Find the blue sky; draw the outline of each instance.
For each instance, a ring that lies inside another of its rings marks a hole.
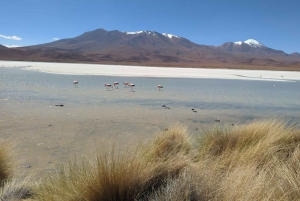
[[[85,32],[94,30],[98,28],[103,28],[107,30],[134,31],[145,30],[156,31],[161,33],[165,32],[184,37],[198,44],[211,45],[218,45],[228,42],[243,41],[250,38],[254,38],[265,45],[272,48],[282,50],[288,53],[296,52],[300,52],[300,0],[294,0],[187,0],[183,1],[175,0],[74,0],[12,0],[8,1],[2,0],[0,4],[0,44],[23,46],[39,44],[53,41],[54,38],[62,39],[75,37]]]

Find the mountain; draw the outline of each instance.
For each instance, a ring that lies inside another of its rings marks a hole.
[[[151,31],[121,32],[116,30],[112,31],[107,31],[103,29],[98,29],[93,31],[87,32],[75,38],[65,39],[49,43],[19,48],[23,50],[30,51],[38,50],[41,57],[48,57],[57,58],[57,51],[61,54],[69,53],[76,54],[81,54],[86,57],[81,59],[97,62],[103,61],[120,62],[137,62],[141,63],[147,61],[156,63],[167,62],[193,62],[205,59],[214,59],[218,60],[220,54],[225,56],[229,53],[223,53],[209,46],[199,45],[192,42],[185,38],[166,33],[162,34],[157,32]]]
[[[121,48],[124,46],[129,46],[135,48],[152,48],[150,47],[159,48],[169,48],[178,45],[185,47],[190,48],[197,45],[184,38],[169,34],[161,34],[157,32],[149,31],[125,32],[121,32],[116,30],[112,31],[107,31],[103,29],[98,29],[93,31],[87,32],[77,37],[69,39],[65,39],[57,41],[50,43],[33,46],[32,47],[50,48],[55,48],[73,50],[90,53],[97,53],[102,50],[108,48],[110,49]]]
[[[8,48],[0,44],[0,49],[6,49]]]
[[[27,57],[27,53],[21,50],[19,50],[15,48],[7,48],[6,46],[0,45],[0,59],[9,60],[25,60]]]
[[[296,70],[300,69],[300,58],[295,54],[289,55],[279,50],[272,49],[253,39],[236,42],[228,42],[218,46],[210,46],[197,44],[183,37],[174,35],[169,33],[160,33],[153,31],[141,31],[131,32],[114,30],[112,31],[107,31],[103,29],[97,29],[97,30],[86,32],[76,37],[64,39],[49,43],[17,48],[2,48],[0,52],[0,59],[57,62],[68,62],[91,63],[136,65],[155,66],[163,66],[224,68],[268,69],[275,69]]]
[[[295,57],[299,57],[300,59],[300,53],[296,52],[289,54],[290,56]]]
[[[93,53],[101,51],[108,48],[112,49],[121,47],[125,45],[137,48],[141,48],[146,47],[146,48],[155,47],[155,49],[160,48],[169,48],[178,45],[190,48],[196,45],[188,40],[180,37],[168,34],[161,34],[157,32],[149,31],[126,32],[114,31],[107,31],[103,29],[98,29],[94,31],[87,32],[77,37],[69,39],[65,39],[50,43],[34,46],[37,47],[48,47],[73,50],[81,51],[87,53]]]
[[[280,50],[276,50],[268,47],[259,42],[254,39],[248,39],[248,40],[241,42],[243,41],[233,42],[227,42],[220,46],[217,46],[217,49],[220,50],[235,53],[240,53],[256,55],[265,56],[286,56],[288,55],[284,52]]]

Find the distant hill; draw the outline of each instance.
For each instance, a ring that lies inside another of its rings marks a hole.
[[[270,48],[255,40],[251,39],[241,42],[227,42],[219,46],[212,46],[196,44],[186,38],[166,33],[160,33],[152,31],[123,32],[115,30],[111,31],[107,31],[103,29],[96,30],[87,32],[77,37],[64,39],[49,43],[17,48],[1,48],[0,59],[15,60],[13,59],[26,60],[60,62],[106,63],[107,64],[123,64],[153,66],[169,66],[192,67],[234,68],[267,69],[277,69],[281,68],[293,70],[300,69],[300,58],[295,54],[289,55],[282,51]]]

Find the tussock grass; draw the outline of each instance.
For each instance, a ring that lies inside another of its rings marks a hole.
[[[18,178],[13,178],[5,182],[3,186],[0,190],[0,200],[3,201],[17,201],[26,199],[31,197],[32,195],[32,188],[35,183],[35,181],[33,178],[29,177],[22,177]]]
[[[144,155],[150,159],[159,160],[167,160],[171,157],[178,156],[176,157],[188,155],[190,153],[191,149],[191,141],[187,133],[187,129],[186,126],[179,124],[175,124],[175,125],[168,129],[162,132],[158,133],[153,141],[154,142],[150,142],[150,146],[145,146],[145,151]]]
[[[283,121],[269,120],[263,121],[256,121],[231,130],[217,128],[214,130],[206,130],[200,139],[199,148],[199,158],[203,159],[206,158],[216,158],[221,159],[223,164],[231,167],[235,164],[240,165],[246,163],[251,164],[256,163],[258,167],[262,167],[270,161],[275,158],[279,160],[288,160],[291,154],[293,153],[300,143],[300,131],[291,126],[288,127]]]
[[[14,148],[17,147],[10,141],[12,140],[8,140],[6,141],[2,141],[0,144],[0,200],[3,201],[16,201],[27,198],[30,196],[30,189],[33,182],[31,181],[34,181],[28,178],[29,177],[24,177],[16,178],[16,172],[15,172],[18,161]]]
[[[292,126],[288,126],[284,121],[271,120],[255,121],[242,126],[232,127],[226,127],[216,126],[209,129],[203,130],[198,140],[193,141],[189,138],[186,127],[178,124],[156,135],[153,140],[124,150],[112,149],[79,159],[75,159],[64,165],[54,173],[48,173],[42,176],[37,184],[33,186],[25,182],[15,183],[8,180],[2,189],[0,200],[17,200],[23,197],[30,196],[31,200],[40,201],[115,201],[119,200],[123,201],[136,200],[164,201],[171,200],[179,201],[216,200],[300,200],[300,130]]]
[[[7,180],[11,177],[12,177],[14,170],[14,164],[12,159],[14,154],[13,155],[13,151],[12,144],[8,142],[4,141],[3,140],[0,144],[0,187],[2,187]]]
[[[287,126],[283,121],[271,120],[265,120],[263,121],[257,121],[232,129],[224,129],[217,127],[214,129],[204,131],[204,135],[200,139],[198,146],[198,155],[197,162],[200,174],[203,179],[208,185],[202,185],[203,189],[207,187],[210,194],[207,198],[215,200],[299,200],[300,196],[300,177],[299,173],[300,169],[300,131],[292,126]],[[206,177],[210,174],[210,178]]]
[[[94,159],[90,157],[83,159],[81,163],[75,162],[71,162],[67,165],[61,168],[56,175],[46,176],[39,186],[35,189],[35,200],[43,201],[58,200],[73,201],[77,200],[98,201],[111,201],[120,200],[124,201],[129,200],[145,199],[155,191],[166,185],[168,181],[178,177],[179,173],[190,163],[186,158],[182,158],[180,152],[187,152],[188,144],[182,145],[182,139],[188,143],[186,132],[183,128],[172,128],[168,131],[163,133],[152,142],[147,143],[150,145],[143,145],[134,150],[127,150],[120,153],[113,150],[109,152],[102,153],[98,153]]]
[[[172,200],[176,201],[201,200],[199,195],[197,189],[196,183],[194,182],[195,180],[189,172],[185,170],[185,171],[180,174],[179,177],[168,181],[165,186],[164,186],[156,191],[151,195],[147,199],[147,200],[152,201],[167,201]]]

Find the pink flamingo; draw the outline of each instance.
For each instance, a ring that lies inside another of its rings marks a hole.
[[[128,86],[131,87],[131,91],[133,91],[133,87],[136,86],[132,83],[129,83]]]
[[[118,82],[114,82],[114,87],[117,88],[118,88],[119,83]]]
[[[113,87],[112,86],[111,84],[107,84],[106,82],[105,86],[107,87],[107,90],[110,90],[108,89]]]
[[[126,87],[130,84],[128,82],[123,82],[124,86]]]
[[[161,89],[164,87],[162,85],[158,85],[157,87],[159,90],[160,92],[160,88]]]
[[[73,81],[73,83],[75,86],[76,87],[78,83],[78,81]]]

